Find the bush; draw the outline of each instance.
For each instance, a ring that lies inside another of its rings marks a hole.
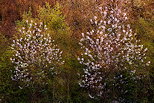
[[[14,65],[15,71],[13,71],[13,73],[12,80],[17,81],[21,81],[23,86],[30,86],[28,85],[32,84],[32,86],[37,84],[42,85],[44,84],[45,85],[49,83],[45,81],[47,81],[51,79],[55,73],[58,73],[56,69],[57,68],[62,64],[65,62],[63,61],[62,60],[62,52],[54,43],[53,44],[54,40],[53,41],[48,33],[47,35],[47,30],[48,28],[41,22],[38,24],[32,21],[31,22],[27,21],[27,25],[21,29],[19,29],[21,36],[13,41],[13,43],[11,46],[12,50],[14,53],[12,58],[11,59],[11,60]],[[21,88],[22,88],[22,86],[18,86]]]
[[[130,101],[132,100],[134,103],[135,98],[133,93],[125,97],[121,97],[121,95],[125,96],[124,92],[128,90],[124,90],[128,87],[126,86],[122,86],[121,84],[121,83],[114,84],[113,80],[114,81],[118,82],[118,80],[116,80],[116,77],[112,76],[115,73],[122,73],[120,76],[126,75],[126,78],[129,78],[126,85],[129,85],[133,92],[133,88],[131,82],[135,85],[135,83],[132,78],[133,78],[133,75],[130,79],[130,73],[134,73],[135,80],[144,78],[148,77],[148,69],[147,69],[150,63],[147,58],[147,48],[144,48],[136,38],[136,35],[131,28],[131,26],[128,22],[127,12],[124,8],[117,4],[121,1],[112,1],[103,8],[99,6],[98,10],[101,16],[102,14],[102,18],[100,19],[94,15],[94,19],[90,20],[92,25],[94,25],[94,29],[86,33],[82,33],[82,38],[81,38],[79,43],[81,47],[82,51],[81,50],[81,55],[78,59],[80,63],[84,65],[83,72],[84,72],[81,77],[82,79],[80,84],[81,86],[82,87],[87,89],[91,98],[96,98],[100,97],[103,102],[108,102],[113,100],[116,99],[121,102],[125,102],[129,100],[129,98],[129,96],[134,97],[133,99],[131,98]],[[116,85],[120,84],[119,88],[120,86],[120,91],[117,89],[115,90]],[[126,73],[126,74],[120,71],[130,71]],[[114,93],[116,90],[119,92],[115,93]],[[123,82],[123,79],[119,80]]]

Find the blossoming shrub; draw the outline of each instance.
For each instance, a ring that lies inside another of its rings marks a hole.
[[[19,82],[19,86],[20,88],[31,85],[39,84],[44,85],[48,83],[47,81],[48,79],[52,79],[55,73],[57,73],[57,70],[58,66],[63,64],[65,62],[63,61],[62,60],[62,51],[58,48],[56,44],[54,44],[54,40],[52,40],[51,36],[47,33],[47,29],[48,29],[42,22],[38,23],[34,22],[33,20],[29,21],[27,19],[25,26],[20,29],[19,28],[19,33],[22,35],[13,40],[13,44],[11,46],[12,51],[13,49],[14,54],[11,60],[14,65],[15,70],[13,72],[12,80]]]
[[[62,102],[71,100],[72,90],[75,84],[76,86],[77,82],[76,82],[78,78],[75,78],[77,69],[76,69],[79,64],[77,60],[75,58],[75,48],[77,49],[76,45],[77,43],[71,35],[71,32],[65,21],[65,19],[61,11],[61,8],[59,4],[58,3],[53,7],[51,7],[47,2],[44,6],[39,8],[37,12],[37,16],[34,18],[32,15],[31,11],[24,13],[22,17],[24,19],[21,21],[17,21],[17,28],[18,28],[22,29],[26,24],[26,20],[30,21],[32,20],[38,23],[42,22],[44,26],[45,24],[48,29],[47,32],[55,41],[53,42],[58,45],[59,49],[60,47],[62,52],[63,50],[63,61],[65,61],[65,63],[64,65],[60,65],[60,69],[53,81],[47,81],[50,83],[46,88],[44,85],[43,90],[41,90],[40,85],[37,90],[34,86],[33,90],[35,88],[36,95],[40,93],[36,93],[39,91],[44,91],[45,95],[41,97],[39,96],[35,98],[45,101],[43,99],[48,100],[44,98],[47,97],[52,97],[52,102],[57,102],[61,101]],[[33,94],[35,93],[30,93]]]
[[[129,89],[126,90],[125,87],[122,87],[120,92],[116,85],[118,85],[122,84],[123,80],[126,80],[124,86],[128,85],[130,83],[134,80],[133,84],[137,82],[134,82],[146,76],[147,73],[145,69],[150,63],[151,62],[147,60],[146,56],[147,48],[144,48],[143,45],[140,45],[140,41],[135,38],[136,35],[131,28],[130,24],[128,24],[128,20],[127,11],[126,9],[122,8],[122,5],[120,6],[119,0],[114,1],[112,0],[111,2],[107,4],[104,8],[100,7],[99,6],[98,11],[102,17],[100,19],[96,16],[93,17],[95,18],[90,20],[91,24],[94,25],[94,29],[86,33],[82,33],[82,35],[81,39],[79,43],[81,47],[82,51],[81,56],[78,58],[79,62],[85,66],[83,69],[84,73],[81,78],[82,78],[80,85],[80,86],[86,88],[89,92],[89,96],[92,98],[100,97],[103,101],[108,100],[111,98],[111,100],[117,100],[123,103],[124,97],[121,98],[118,94],[123,94],[123,93],[128,91]],[[120,79],[115,79],[117,78],[117,73],[119,72],[121,71],[120,77],[118,77]],[[133,75],[132,77],[128,76],[123,76],[126,74]],[[144,71],[145,73],[142,72]]]
[[[22,88],[22,90],[18,88],[16,83],[13,81],[12,81],[10,77],[12,76],[11,70],[14,69],[13,66],[13,65],[10,60],[11,56],[12,58],[13,53],[10,49],[10,47],[9,47],[11,43],[12,39],[13,38],[5,38],[1,33],[0,36],[0,40],[1,38],[0,43],[0,102],[3,103],[10,103],[8,102],[16,103],[17,101],[21,101],[19,102],[25,103],[25,101],[27,101],[29,90],[23,90]]]

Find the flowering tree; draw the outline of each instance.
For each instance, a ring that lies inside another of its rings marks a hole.
[[[20,86],[19,87],[29,86],[29,84],[38,83],[42,84],[46,84],[47,83],[46,80],[47,80],[53,76],[56,72],[56,69],[54,69],[65,62],[63,61],[62,60],[62,52],[54,43],[54,41],[48,33],[47,29],[48,29],[42,22],[38,23],[36,23],[32,20],[30,21],[26,20],[25,22],[25,26],[19,29],[20,37],[16,38],[11,46],[11,48],[14,52],[14,54],[11,60],[14,65],[15,69],[13,72],[12,80],[20,82]]]
[[[82,50],[81,54],[78,59],[81,64],[85,65],[85,68],[83,69],[84,73],[82,76],[82,80],[80,84],[80,86],[88,89],[90,97],[95,98],[92,96],[97,96],[103,98],[109,94],[105,94],[105,92],[107,93],[112,90],[110,89],[112,88],[106,89],[107,85],[106,81],[109,81],[109,77],[115,80],[117,77],[120,78],[123,76],[122,74],[118,76],[114,77],[114,74],[118,71],[126,70],[130,70],[130,74],[132,75],[137,74],[140,70],[144,70],[138,68],[144,68],[149,65],[150,61],[149,63],[146,58],[146,54],[147,48],[144,48],[143,45],[140,45],[138,40],[135,38],[135,34],[128,23],[127,11],[120,6],[117,4],[119,4],[119,0],[111,0],[110,3],[103,8],[99,6],[98,10],[101,16],[101,19],[94,15],[94,19],[89,20],[94,27],[94,29],[86,33],[82,33],[82,37],[79,43],[79,46],[80,44]],[[117,85],[113,83],[112,85]]]

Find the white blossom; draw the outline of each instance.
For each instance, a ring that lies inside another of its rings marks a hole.
[[[12,80],[20,82],[22,82],[20,86],[21,88],[25,86],[28,86],[29,84],[37,81],[37,79],[41,78],[40,80],[44,78],[48,79],[48,75],[49,71],[51,71],[53,75],[56,71],[56,68],[60,65],[64,64],[64,62],[62,59],[62,52],[54,42],[54,40],[52,40],[49,34],[46,34],[46,29],[47,27],[43,25],[42,21],[41,24],[41,28],[38,24],[31,20],[31,22],[27,21],[26,20],[27,25],[30,25],[27,27],[22,27],[21,33],[21,37],[14,39],[12,44],[11,47],[14,52],[14,54],[12,58],[10,58],[10,59],[15,66],[14,65],[15,70],[13,72]],[[24,32],[27,35],[23,35]],[[43,84],[46,81],[42,81]],[[35,71],[34,75],[32,72],[34,72]]]
[[[89,94],[89,95],[92,99],[93,97],[90,92],[94,92],[95,96],[100,96],[100,98],[103,94],[104,89],[107,84],[105,82],[108,78],[108,73],[113,73],[113,75],[115,71],[122,70],[126,70],[131,68],[128,68],[132,66],[134,67],[132,71],[132,73],[136,73],[136,70],[137,72],[139,66],[143,67],[144,68],[150,64],[150,60],[149,62],[147,62],[146,57],[147,48],[144,48],[143,45],[139,45],[139,41],[135,38],[136,33],[133,33],[133,31],[130,26],[130,24],[127,24],[127,14],[128,13],[123,10],[117,5],[115,5],[115,9],[109,6],[105,6],[105,8],[103,9],[99,9],[101,16],[102,14],[102,18],[100,21],[95,15],[94,19],[90,19],[91,23],[99,24],[97,28],[95,28],[89,32],[85,33],[82,33],[82,36],[80,41],[79,44],[81,46],[82,52],[80,56],[79,55],[78,60],[81,64],[85,65],[85,68],[83,68],[84,74],[82,75],[82,79],[80,83],[80,86],[88,89],[90,93]],[[119,78],[123,78],[123,75],[120,75]],[[123,80],[120,82],[124,84]]]

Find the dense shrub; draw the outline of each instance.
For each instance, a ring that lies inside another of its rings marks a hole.
[[[17,81],[23,82],[24,83],[23,86],[29,86],[30,84],[34,85],[39,83],[41,85],[45,84],[44,85],[48,84],[48,78],[51,79],[51,77],[57,72],[56,68],[60,67],[58,66],[64,64],[64,61],[62,61],[62,52],[53,42],[55,41],[51,39],[50,34],[47,34],[47,29],[48,29],[41,21],[39,24],[32,21],[28,21],[27,19],[26,23],[27,22],[26,26],[19,30],[21,35],[20,37],[14,40],[11,46],[11,48],[14,53],[12,58],[11,59],[11,60],[14,65],[15,71],[13,71],[13,73],[12,80]],[[21,88],[22,88],[22,86],[18,86]]]

